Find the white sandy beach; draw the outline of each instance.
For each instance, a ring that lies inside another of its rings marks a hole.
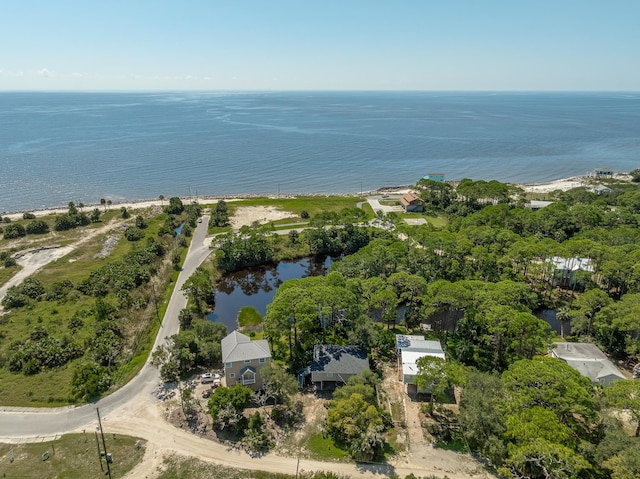
[[[557,190],[565,191],[585,185],[587,178],[583,176],[576,176],[540,183],[516,184],[528,193],[547,193]],[[116,209],[123,207],[133,210],[168,205],[168,199],[161,200],[156,199],[152,200],[138,200],[118,203],[114,203],[107,208]],[[283,213],[273,208],[266,215],[263,208],[255,209],[243,208],[243,212],[252,218],[250,222],[242,221],[242,224],[249,224],[253,221],[272,221],[281,218]],[[13,219],[18,219],[22,217],[23,212],[31,212],[38,216],[67,213],[68,208],[64,207],[21,211],[2,215]],[[364,192],[365,195],[379,194],[387,192],[399,194],[405,193],[411,190],[411,185],[394,187],[384,187],[372,192]],[[202,204],[214,204],[223,199],[228,202],[235,201],[242,198],[227,198],[203,196],[196,199]],[[93,208],[105,209],[101,204],[84,205],[83,210],[90,212]],[[613,178],[621,180],[629,180],[629,175],[623,174],[616,174]],[[186,204],[194,198],[185,197],[180,199]],[[248,195],[245,197],[251,197],[256,195]]]

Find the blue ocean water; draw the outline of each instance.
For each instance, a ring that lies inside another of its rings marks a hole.
[[[0,213],[62,205],[72,201],[93,204],[104,198],[118,201],[175,196],[262,193],[353,193],[385,186],[412,184],[429,172],[442,172],[449,179],[468,178],[533,183],[582,174],[599,166],[627,172],[640,166],[640,93],[450,93],[428,92],[280,92],[251,93],[0,93]]]

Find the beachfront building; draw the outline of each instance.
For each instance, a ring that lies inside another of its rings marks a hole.
[[[224,385],[229,386],[236,384],[241,384],[250,388],[255,391],[261,388],[263,383],[260,374],[260,370],[271,361],[271,355],[269,346],[267,340],[259,340],[253,341],[247,336],[235,330],[227,336],[221,340],[222,358],[224,369]]]
[[[423,179],[428,180],[444,183],[445,181],[445,174],[443,173],[429,173],[423,177]]]
[[[595,169],[587,173],[587,177],[600,179],[607,178],[613,178],[615,172],[612,169],[608,168],[595,168]]]
[[[396,335],[396,346],[398,362],[398,369],[401,380],[405,387],[408,394],[413,394],[427,392],[418,389],[414,382],[415,377],[418,373],[417,360],[425,356],[431,356],[445,359],[445,354],[439,341],[431,340],[426,340],[423,336],[417,335]]]
[[[405,212],[422,212],[424,209],[422,201],[418,196],[411,192],[404,194],[400,200],[401,206]]]
[[[584,376],[589,378],[594,385],[609,386],[613,381],[625,380],[625,377],[596,345],[589,343],[581,343],[559,342],[553,344],[553,348],[550,352],[552,356],[564,361],[570,366]]]

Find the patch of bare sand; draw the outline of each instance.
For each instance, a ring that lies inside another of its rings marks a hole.
[[[234,214],[230,221],[232,229],[238,229],[244,226],[248,226],[256,222],[263,224],[270,222],[288,218],[292,218],[296,215],[290,212],[281,210],[272,206],[243,206],[236,209]]]

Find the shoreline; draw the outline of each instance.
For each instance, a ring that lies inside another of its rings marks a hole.
[[[199,196],[194,199],[202,204],[215,204],[218,200],[233,201],[244,199],[266,197],[271,198],[293,198],[301,196],[315,196],[319,197],[342,196],[368,196],[386,193],[404,193],[412,189],[414,185],[402,185],[398,186],[384,186],[373,190],[349,193],[284,193],[279,195],[255,193],[228,195],[206,196]],[[557,190],[565,191],[585,185],[585,180],[590,177],[578,175],[537,183],[508,183],[519,187],[528,193],[547,193]],[[8,217],[13,220],[20,219],[24,213],[32,213],[38,216],[45,216],[55,214],[65,214],[68,210],[68,206],[54,206],[43,208],[22,210],[2,213],[2,217]],[[108,208],[118,208],[137,209],[168,205],[169,197],[163,200],[157,199],[141,199],[117,202],[112,203]],[[90,210],[96,208],[105,209],[104,205],[97,203],[83,205],[83,209]],[[620,179],[628,179],[628,173],[616,173],[613,178]],[[179,197],[186,204],[195,198],[192,197]]]

